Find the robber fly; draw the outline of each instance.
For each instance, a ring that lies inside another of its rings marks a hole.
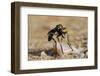
[[[62,24],[58,24],[57,26],[56,24],[56,27],[49,31],[48,34],[48,41],[51,41],[52,40],[54,35],[56,35],[57,38],[61,36],[64,38],[65,38],[65,34],[67,33],[65,26],[64,28]]]
[[[57,26],[56,24],[56,27],[52,29],[48,32],[48,41],[49,41],[53,40],[55,43],[56,45],[56,41],[53,37],[53,36],[57,36],[56,37],[58,40],[60,44],[62,51],[63,54],[63,49],[61,44],[61,40],[60,42],[59,37],[65,38],[65,35],[67,34],[67,41],[66,41],[69,46],[73,52],[73,48],[71,46],[69,39],[68,32],[65,27],[64,28],[62,24],[58,24]],[[55,45],[55,47],[56,47],[56,46]],[[65,39],[65,40],[66,40],[66,39]]]

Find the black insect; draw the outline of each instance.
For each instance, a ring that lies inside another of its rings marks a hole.
[[[72,48],[69,40],[69,35],[68,35],[68,32],[65,27],[64,28],[62,24],[58,24],[58,25],[56,25],[56,27],[50,30],[50,31],[48,32],[48,41],[50,41],[53,40],[55,44],[54,47],[55,47],[55,49],[54,52],[59,55],[61,55],[60,53],[62,52],[62,54],[64,54],[64,52],[63,52],[63,48],[62,48],[62,39],[64,39],[64,37],[66,42],[67,42],[68,45],[71,49],[73,51],[73,48]],[[61,52],[59,53],[57,49],[57,42],[59,42],[61,48]],[[57,40],[55,40],[53,36],[56,36]],[[65,38],[66,36],[65,35],[67,34],[67,38]],[[58,38],[61,37],[61,40]],[[66,41],[66,39],[68,40]],[[58,40],[58,41],[57,41]]]
[[[59,39],[60,35],[62,38],[65,38],[65,34],[67,33],[66,28],[64,28],[62,24],[58,24],[57,26],[56,24],[56,27],[52,29],[48,32],[48,41],[49,41],[53,40],[55,43],[54,47],[55,45],[55,51],[54,49],[55,54],[61,55],[59,54],[61,53],[57,52],[57,42],[53,37],[53,36],[57,36],[56,37],[60,45],[62,54],[64,54],[63,51],[62,44],[61,46],[61,41]]]
[[[60,35],[61,36],[64,38],[64,35],[68,32],[64,30],[67,28],[64,28],[62,24],[58,24],[57,26],[56,24],[56,27],[49,31],[48,34],[48,41],[51,41],[52,40],[54,35],[56,35],[57,39]]]

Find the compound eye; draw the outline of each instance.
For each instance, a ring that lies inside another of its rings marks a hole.
[[[61,25],[59,28],[60,29],[62,29]]]

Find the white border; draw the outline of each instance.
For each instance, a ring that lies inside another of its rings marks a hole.
[[[20,39],[20,45],[21,43],[20,48],[21,46],[20,51],[20,68],[21,70],[30,69],[35,69],[50,68],[66,67],[84,66],[93,65],[94,65],[94,11],[83,10],[63,9],[47,8],[31,7],[21,7],[20,12],[20,18],[21,16],[20,25],[20,32],[21,30]],[[27,46],[28,42],[28,19],[27,21],[28,17],[27,19],[28,15],[27,17],[28,14],[46,15],[50,15],[63,16],[75,16],[88,17],[88,50],[89,48],[88,53],[88,59],[79,59],[63,60],[50,60],[46,61],[48,60],[42,61],[28,61],[28,44]]]

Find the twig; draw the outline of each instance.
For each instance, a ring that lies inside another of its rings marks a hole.
[[[59,43],[63,54],[64,54],[62,46],[60,41],[58,37],[57,38]]]

